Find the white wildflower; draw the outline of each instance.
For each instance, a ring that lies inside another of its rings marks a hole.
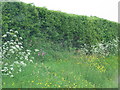
[[[11,32],[6,32],[6,34],[9,34]]]
[[[9,65],[12,67],[13,65],[14,64]]]
[[[30,52],[26,53],[29,55],[30,55]]]
[[[10,75],[10,77],[15,77],[12,75]]]
[[[7,35],[5,34],[1,37],[7,37]]]
[[[13,71],[14,70],[12,66],[11,68],[9,69]]]
[[[18,34],[18,31],[16,31],[14,32]]]
[[[40,51],[37,49],[35,49],[35,52]]]
[[[22,43],[18,42],[19,45],[22,45]]]
[[[15,46],[11,46],[12,49],[16,49],[16,47]]]
[[[17,48],[20,48],[19,45],[16,45]]]
[[[20,67],[19,72],[21,72],[21,68]]]
[[[10,29],[10,33],[11,32],[14,30]]]
[[[17,35],[13,35],[13,37],[17,37]]]
[[[14,61],[15,64],[19,64],[19,62],[18,61]]]
[[[33,60],[31,60],[29,61],[33,63]]]
[[[22,39],[22,37],[18,37],[21,39]]]
[[[15,53],[13,49],[10,49],[9,51],[14,54]]]
[[[5,66],[9,65],[7,64],[9,63],[5,63]]]
[[[12,42],[14,42],[14,40],[9,40]]]
[[[28,56],[25,56],[25,59],[28,60]]]
[[[10,72],[9,70],[9,74],[13,74]]]
[[[26,50],[27,52],[31,52],[31,50]]]

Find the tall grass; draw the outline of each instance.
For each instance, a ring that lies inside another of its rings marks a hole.
[[[109,48],[109,44],[105,44],[108,45],[108,46],[103,48],[105,48],[105,49],[101,48],[103,45],[94,46],[93,53],[92,55],[86,55],[86,48],[84,48],[80,49],[80,52],[76,54],[74,48],[69,51],[66,49],[61,47],[61,45],[55,44],[51,42],[44,40],[36,38],[29,40],[28,39],[26,43],[22,43],[22,39],[21,41],[19,35],[17,36],[18,32],[11,31],[2,36],[5,41],[3,44],[2,49],[3,53],[2,54],[2,59],[3,59],[1,63],[3,64],[2,69],[3,76],[2,74],[3,79],[2,84],[3,82],[3,88],[114,88],[118,87],[117,77],[118,73],[118,65],[117,54],[109,54]],[[104,54],[106,50],[106,49],[107,48],[108,55]],[[9,40],[6,39],[10,36]],[[112,48],[112,45],[114,44],[110,44]],[[114,43],[116,46],[118,45]],[[115,46],[114,49],[116,48]]]

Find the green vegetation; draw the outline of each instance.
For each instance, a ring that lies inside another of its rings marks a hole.
[[[117,88],[118,84],[117,80],[118,78],[117,74],[118,74],[118,64],[117,55],[118,51],[117,48],[118,44],[117,29],[117,23],[103,19],[93,16],[90,17],[70,14],[68,14],[58,11],[52,11],[45,8],[37,7],[31,4],[27,4],[20,2],[8,2],[6,3],[2,3],[3,7],[2,8],[2,38],[3,43],[1,48],[2,50],[2,60],[0,64],[2,64],[2,80],[3,88]]]
[[[103,19],[93,16],[90,17],[63,13],[58,11],[54,11],[48,10],[45,8],[35,7],[34,5],[22,3],[20,2],[9,2],[7,3],[3,3],[3,9],[2,7],[3,13],[3,18],[2,16],[3,24],[2,30],[3,28],[3,34],[11,29],[16,30],[18,30],[21,34],[22,37],[26,39],[24,40],[28,40],[28,38],[38,37],[39,38],[45,38],[55,43],[62,43],[62,46],[65,47],[70,48],[68,47],[77,48],[81,48],[85,45],[83,44],[87,44],[87,48],[88,48],[90,52],[91,48],[91,45],[96,45],[94,44],[99,43],[102,41],[107,42],[112,40],[116,38],[117,34],[117,25],[119,25],[115,22],[113,22]]]
[[[55,53],[59,56],[56,57],[60,57],[59,59],[55,59],[58,61],[50,61],[41,63],[40,61],[37,61],[37,63],[33,63],[29,64],[24,68],[22,72],[18,73],[15,73],[14,78],[11,78],[7,76],[3,76],[3,88],[11,87],[16,88],[66,88],[64,87],[69,88],[116,88],[118,87],[117,78],[117,60],[116,56],[114,56],[103,58],[104,57],[98,58],[94,56],[88,56],[84,57],[73,55],[73,53],[69,53],[69,55],[61,52],[57,52]],[[62,58],[61,57],[60,54],[63,54],[67,56]],[[48,59],[50,58],[45,58]]]

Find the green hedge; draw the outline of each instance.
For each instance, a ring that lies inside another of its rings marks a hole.
[[[11,29],[16,30],[18,30],[22,36],[23,37],[26,39],[34,37],[41,38],[45,38],[55,43],[59,43],[64,47],[73,47],[80,48],[85,44],[86,44],[90,47],[87,48],[90,48],[92,44],[93,45],[104,40],[106,43],[114,38],[116,38],[118,31],[117,27],[118,23],[114,22],[104,19],[93,16],[90,17],[86,16],[77,15],[64,13],[59,11],[55,11],[49,10],[45,8],[39,7],[37,7],[31,4],[27,4],[20,2],[5,2],[7,3],[2,3],[3,6],[2,11],[2,24],[3,24],[2,28],[3,34]]]

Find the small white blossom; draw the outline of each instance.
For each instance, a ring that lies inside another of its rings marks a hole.
[[[14,30],[10,29],[10,33],[11,32]]]
[[[18,34],[18,31],[16,31],[14,32]]]
[[[11,32],[6,32],[6,34],[9,34]]]
[[[37,49],[35,49],[35,52],[40,51]]]
[[[7,35],[5,34],[1,37],[7,37]]]
[[[15,77],[12,75],[10,75],[10,77]]]
[[[13,37],[17,37],[17,35],[13,35]]]
[[[14,70],[12,66],[10,69],[10,70]]]
[[[19,45],[16,45],[17,48],[20,48]]]
[[[5,63],[5,66],[9,65],[7,64],[9,63]]]
[[[21,68],[20,67],[19,72],[21,72]]]
[[[31,60],[29,61],[33,63],[33,60]]]
[[[22,45],[22,43],[18,42],[19,45]]]
[[[18,37],[21,39],[22,39],[22,37]]]
[[[19,62],[18,61],[14,61],[15,64],[19,64]]]
[[[10,70],[9,73],[10,74],[11,74]]]

